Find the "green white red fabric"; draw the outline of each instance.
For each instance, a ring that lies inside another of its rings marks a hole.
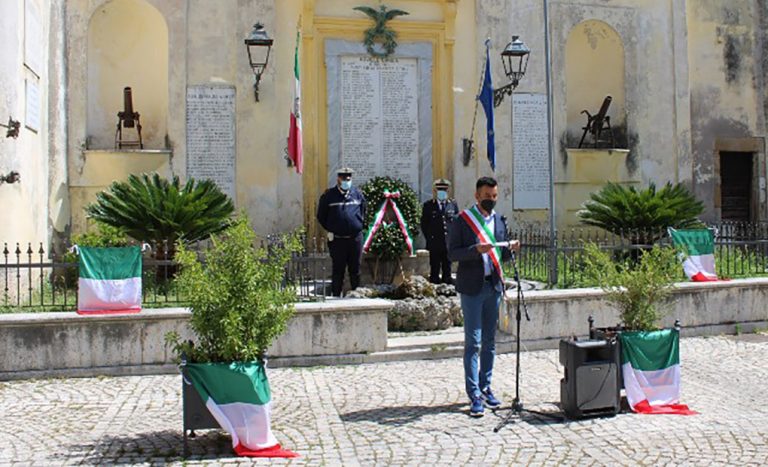
[[[487,226],[483,217],[476,206],[466,209],[459,214],[461,218],[465,220],[478,238],[478,243],[485,243],[494,245],[498,245],[494,234]],[[501,262],[502,255],[500,247],[496,246],[489,251],[488,254],[497,273],[503,282],[504,278]]]
[[[264,363],[255,362],[229,363],[193,363],[184,365],[183,374],[196,389],[206,406],[222,428],[231,435],[233,447],[236,455],[250,457],[299,457],[296,453],[283,449],[277,441],[271,430],[271,419],[270,415],[271,393]]]
[[[669,414],[690,415],[697,414],[685,405],[679,403],[680,390],[679,332],[676,328],[656,331],[621,332],[620,336],[621,344],[622,372],[627,400],[634,412],[646,414]]]
[[[77,314],[102,314],[135,313],[141,311],[142,288],[142,259],[140,246],[130,247],[78,247],[79,257],[78,303]]]
[[[677,230],[670,227],[668,230],[670,235],[682,261],[684,271],[687,277],[691,280],[697,282],[718,281],[715,268],[714,245],[714,232],[710,229],[686,229]]]
[[[367,252],[370,248],[375,234],[381,227],[384,223],[384,218],[388,207],[391,207],[396,217],[401,232],[405,240],[409,254],[413,256],[413,240],[410,234],[407,223],[403,215],[397,206],[394,200],[400,197],[400,191],[390,192],[386,189],[383,194],[385,199],[375,217],[366,235],[363,246],[363,250]]]
[[[300,33],[297,31],[294,65],[294,84],[288,141],[288,155],[296,169],[297,173],[303,174],[303,151],[302,132],[301,109],[301,91],[299,67],[299,53]]]

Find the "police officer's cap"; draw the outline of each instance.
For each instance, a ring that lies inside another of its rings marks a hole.
[[[354,172],[352,168],[348,167],[342,167],[337,171],[337,175],[340,176],[351,176]]]
[[[448,180],[443,178],[439,178],[434,181],[433,186],[436,188],[447,188],[451,186],[451,182]]]

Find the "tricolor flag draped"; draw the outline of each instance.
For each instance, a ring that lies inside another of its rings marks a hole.
[[[79,257],[78,303],[77,314],[101,314],[134,313],[141,311],[142,286],[141,274],[142,270],[142,259],[140,246],[131,247],[110,247],[106,248],[86,247],[78,247]]]
[[[718,281],[715,269],[714,244],[714,234],[712,229],[699,229],[677,230],[670,227],[668,230],[675,246],[680,253],[680,257],[683,263],[683,268],[686,275],[690,280],[697,282]]]
[[[492,170],[495,171],[496,164],[495,149],[494,116],[493,88],[492,86],[490,62],[489,54],[490,40],[486,40],[486,60],[483,83],[480,94],[477,98],[482,105],[485,112],[487,124],[487,154]]]
[[[264,364],[256,362],[246,363],[193,363],[184,365],[184,373],[195,387],[206,406],[223,429],[230,433],[234,450],[237,455],[251,457],[299,457],[296,453],[285,450],[279,444],[271,431],[270,422],[270,408],[271,394]]]
[[[296,169],[297,173],[302,174],[303,170],[302,124],[301,119],[301,92],[299,66],[299,55],[300,33],[297,31],[297,36],[294,63],[294,85],[293,96],[290,120],[290,126],[288,140],[288,155]]]
[[[627,400],[634,412],[646,414],[669,414],[690,415],[697,414],[685,405],[679,404],[680,388],[679,332],[676,328],[656,331],[646,331],[624,332],[620,334],[621,346],[622,372]]]

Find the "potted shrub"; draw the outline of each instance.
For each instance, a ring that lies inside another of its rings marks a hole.
[[[659,329],[659,322],[663,315],[662,303],[671,295],[674,280],[680,275],[675,249],[656,246],[649,250],[642,250],[637,261],[614,262],[609,255],[594,244],[588,244],[585,249],[585,274],[600,285],[606,295],[606,300],[620,311],[621,323],[616,328],[601,328],[593,329],[590,321],[590,337],[607,338],[617,337],[622,368],[619,385],[625,388],[628,401],[633,411],[641,413],[660,413],[693,414],[687,406],[679,404],[680,384],[679,341],[679,326],[672,329]]]
[[[293,312],[296,299],[295,289],[284,281],[284,272],[291,255],[301,249],[299,233],[284,235],[268,246],[256,247],[256,237],[245,215],[240,215],[226,230],[212,236],[212,244],[200,261],[196,252],[179,243],[177,257],[181,270],[178,276],[180,289],[188,302],[192,314],[190,326],[195,337],[194,341],[181,341],[177,334],[169,333],[165,339],[183,359],[181,368],[186,386],[194,386],[203,402],[220,426],[231,434],[236,454],[250,456],[291,457],[296,455],[281,449],[270,430],[269,403],[271,398],[265,365],[267,347],[284,331]],[[200,402],[191,397],[194,393],[187,388],[184,399],[185,421],[185,453],[188,415]],[[215,426],[193,426],[190,428],[215,428]]]
[[[656,330],[663,315],[662,304],[672,291],[674,280],[679,276],[679,266],[674,249],[655,246],[649,250],[641,250],[638,261],[614,261],[608,253],[603,251],[595,243],[589,243],[585,246],[584,263],[584,274],[591,282],[599,284],[605,293],[606,300],[617,308],[620,314],[621,322],[617,329],[622,330]]]

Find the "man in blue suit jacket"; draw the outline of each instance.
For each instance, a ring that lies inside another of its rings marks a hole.
[[[498,321],[498,313],[504,290],[502,261],[511,258],[511,249],[519,250],[519,241],[507,239],[507,228],[503,219],[494,209],[498,193],[497,181],[490,177],[483,177],[477,180],[475,196],[477,204],[461,212],[451,225],[449,231],[448,256],[450,260],[458,262],[455,286],[460,295],[465,334],[464,357],[465,389],[471,402],[470,416],[483,417],[484,407],[497,408],[502,404],[494,395],[491,389],[491,382],[495,351],[495,334]]]

